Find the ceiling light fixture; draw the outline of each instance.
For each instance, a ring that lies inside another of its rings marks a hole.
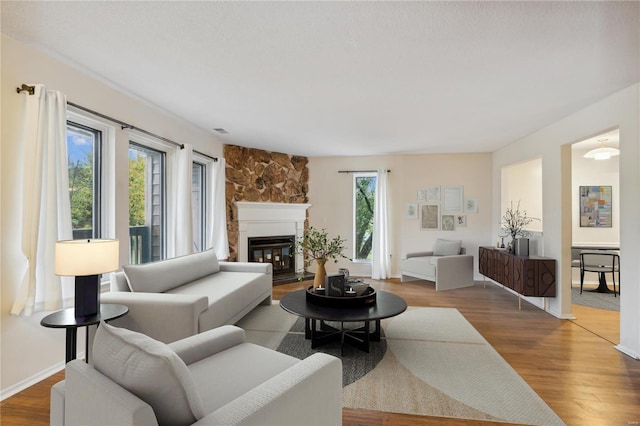
[[[585,158],[589,158],[597,160],[606,160],[614,156],[619,155],[619,151],[617,148],[609,147],[605,147],[604,144],[608,139],[599,139],[598,142],[601,145],[597,148],[589,151],[584,155]]]

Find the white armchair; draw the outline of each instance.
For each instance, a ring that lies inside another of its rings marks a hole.
[[[453,240],[437,239],[433,251],[408,253],[401,261],[401,282],[420,280],[435,281],[436,291],[473,286],[473,256],[466,254],[465,248],[461,246],[461,240]]]
[[[65,380],[54,385],[51,391],[51,403],[50,420],[52,425],[281,425],[340,425],[342,417],[342,367],[340,359],[321,353],[316,353],[302,360],[256,345],[244,342],[244,330],[234,326],[224,326],[174,342],[167,345],[140,333],[102,323],[96,333],[92,354],[93,366],[76,359],[66,365]]]

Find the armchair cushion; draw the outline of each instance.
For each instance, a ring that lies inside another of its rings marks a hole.
[[[437,239],[434,246],[433,255],[436,256],[442,256],[459,255],[461,246],[461,240],[453,240]]]
[[[220,268],[217,258],[213,249],[202,252],[146,264],[134,265],[125,265],[123,268],[130,289],[135,292],[141,292],[162,293],[198,279],[218,272]]]
[[[148,403],[153,409],[160,424],[190,424],[205,416],[204,407],[199,395],[191,373],[181,358],[165,344],[140,333],[121,328],[115,328],[101,321],[95,336],[93,348],[93,361],[95,369]],[[166,401],[173,401],[168,405]]]

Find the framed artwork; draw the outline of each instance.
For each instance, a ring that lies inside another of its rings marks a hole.
[[[465,227],[467,226],[466,221],[466,216],[464,215],[456,215],[455,218],[456,216],[455,226],[458,227]]]
[[[410,203],[406,204],[406,217],[409,219],[417,219],[418,217],[418,205],[415,203]]]
[[[428,186],[426,192],[426,201],[429,202],[439,202],[440,200],[440,186]]]
[[[442,207],[443,212],[459,213],[463,212],[463,186],[443,186],[442,189],[443,206]]]
[[[426,191],[424,190],[421,190],[417,191],[417,200],[420,201],[425,201],[426,199]]]
[[[612,228],[612,186],[580,186],[579,191],[580,227],[589,227]]]
[[[455,220],[456,216],[454,215],[442,215],[442,230],[445,231],[453,231],[455,228]]]
[[[440,226],[439,219],[440,221],[439,208],[439,204],[424,204],[420,206],[420,214],[421,218],[420,222],[422,230],[439,230]]]
[[[465,199],[464,208],[464,213],[476,213],[478,212],[477,199],[475,198],[467,198]]]

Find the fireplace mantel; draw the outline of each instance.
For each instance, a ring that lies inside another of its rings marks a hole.
[[[248,261],[248,238],[285,235],[295,235],[297,239],[303,236],[307,210],[312,204],[259,202],[236,202],[239,235],[238,240],[238,260],[242,262]],[[296,256],[296,272],[303,272],[304,267],[302,257]]]

